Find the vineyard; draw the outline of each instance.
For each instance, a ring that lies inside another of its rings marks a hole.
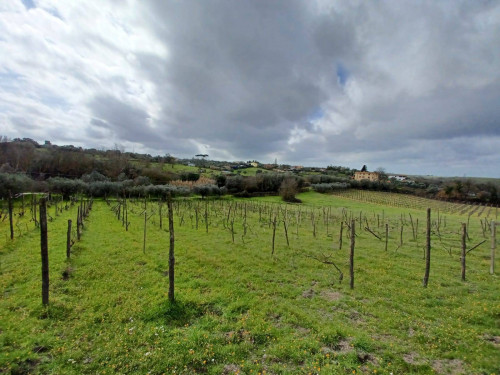
[[[491,221],[496,219],[496,207],[468,206],[375,192],[347,191],[332,196],[310,192],[299,195],[301,205],[282,204],[276,196],[251,200],[174,198],[171,211],[175,230],[175,303],[168,302],[169,235],[168,203],[146,199],[68,200],[53,195],[47,205],[50,288],[50,302],[44,307],[41,297],[39,197],[35,196],[15,200],[11,240],[7,203],[1,208],[0,286],[3,292],[0,301],[0,373],[104,374],[109,373],[303,374],[312,373],[339,374],[485,374],[500,373],[500,289],[497,276],[490,274]],[[427,288],[422,287],[426,257],[431,266]],[[431,242],[431,256],[425,256],[427,235]],[[426,208],[432,208],[428,226]]]
[[[364,202],[388,206],[403,208],[420,209],[432,208],[432,209],[443,213],[464,215],[489,218],[498,219],[498,207],[493,205],[474,205],[467,203],[457,203],[430,199],[414,196],[394,193],[378,192],[352,189],[335,191],[334,195],[338,197]]]

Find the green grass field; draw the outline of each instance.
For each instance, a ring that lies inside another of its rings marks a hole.
[[[265,169],[252,167],[251,168],[247,168],[239,170],[240,174],[244,176],[255,176],[259,170],[260,172],[258,173],[269,173],[269,171]]]
[[[158,203],[148,203],[146,247],[143,254],[143,202],[128,201],[129,231],[116,216],[117,202],[96,201],[85,225],[81,240],[74,244],[70,261],[65,256],[67,218],[76,219],[76,205],[55,215],[55,206],[49,207],[50,301],[48,309],[41,305],[40,235],[29,213],[15,219],[15,239],[11,242],[5,210],[0,221],[0,373],[27,374],[192,374],[196,373],[219,374],[500,374],[500,286],[498,276],[489,274],[490,236],[476,215],[470,216],[468,248],[487,240],[467,255],[467,281],[460,280],[460,224],[468,218],[457,213],[437,215],[433,210],[431,270],[428,288],[423,288],[425,231],[425,210],[394,207],[309,192],[299,195],[303,205],[283,205],[276,196],[249,200],[181,200],[174,202],[176,250],[176,304],[168,304],[168,229],[166,204],[162,206],[163,230],[160,226]],[[356,219],[355,288],[349,289],[349,239],[345,223],[341,250],[339,246],[340,225],[347,220]],[[344,274],[342,283],[335,267],[319,260],[334,262]],[[275,247],[272,255],[273,221],[276,216]],[[385,251],[385,222],[389,228],[388,247]],[[399,244],[403,225],[403,245]]]

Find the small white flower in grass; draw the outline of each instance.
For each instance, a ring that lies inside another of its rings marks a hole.
[[[148,351],[148,352],[145,353],[145,356],[150,356],[152,353]]]
[[[67,360],[69,361],[68,362],[72,363],[73,364],[77,362],[73,359],[71,358]]]

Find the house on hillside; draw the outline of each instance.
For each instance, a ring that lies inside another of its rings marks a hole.
[[[404,175],[390,175],[388,176],[389,180],[391,179],[395,179],[397,181],[404,182],[402,181],[407,181],[408,179],[408,177]]]
[[[359,181],[365,180],[374,181],[379,181],[380,176],[378,172],[358,171],[354,175],[354,180]]]

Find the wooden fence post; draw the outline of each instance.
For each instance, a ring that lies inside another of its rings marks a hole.
[[[42,301],[43,305],[49,305],[49,270],[48,247],[47,222],[46,204],[46,200],[44,197],[40,199],[40,207],[39,211],[40,215],[40,227],[41,233],[40,237],[41,241],[41,250],[42,272]]]

